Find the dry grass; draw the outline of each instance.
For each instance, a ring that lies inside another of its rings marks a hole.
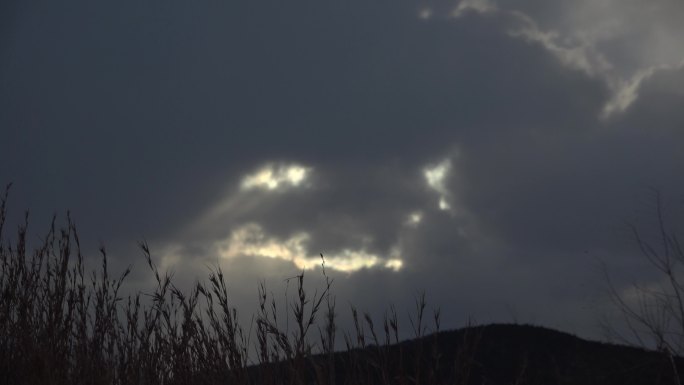
[[[0,200],[0,384],[56,384],[192,384],[337,385],[354,384],[395,385],[442,384],[479,384],[491,376],[500,376],[500,384],[572,383],[547,363],[537,368],[525,359],[515,368],[516,357],[506,356],[506,346],[482,343],[484,327],[463,329],[456,340],[439,339],[440,311],[427,312],[425,295],[418,295],[408,323],[414,338],[410,343],[400,341],[399,316],[392,305],[378,321],[351,305],[352,330],[340,330],[336,323],[338,314],[331,279],[326,273],[322,255],[323,287],[312,294],[304,289],[304,274],[288,279],[295,291],[279,304],[262,283],[258,291],[258,310],[246,328],[238,322],[238,312],[232,304],[224,274],[219,265],[212,269],[206,282],[196,284],[190,291],[182,291],[174,285],[171,274],[158,270],[147,244],[141,243],[140,248],[154,279],[152,292],[125,295],[122,289],[131,268],[118,275],[110,274],[105,249],[100,249],[101,263],[96,271],[87,271],[75,224],[68,215],[65,228],[57,228],[55,219],[39,245],[30,251],[27,242],[28,214],[12,242],[4,238],[7,190]],[[645,365],[635,360],[627,369],[608,363],[611,373],[625,373]],[[479,360],[489,360],[496,369],[491,374]],[[592,371],[576,374],[573,378],[592,379]],[[673,379],[664,383],[679,383],[676,370]],[[343,349],[336,352],[337,342],[343,342]],[[596,367],[596,373],[605,373],[605,368]],[[574,361],[564,363],[577,370]]]
[[[434,383],[439,354],[426,337],[410,355],[403,353],[399,341],[399,324],[396,310],[392,307],[386,312],[378,330],[370,315],[351,308],[355,327],[352,333],[342,331],[347,353],[334,352],[338,332],[335,299],[331,292],[332,281],[326,274],[323,259],[324,288],[312,295],[304,290],[304,274],[292,278],[297,293],[286,301],[287,314],[279,314],[276,302],[262,284],[259,291],[259,309],[248,329],[238,323],[237,310],[232,307],[223,273],[218,265],[211,273],[206,284],[198,283],[189,293],[178,290],[168,273],[160,272],[154,263],[148,245],[141,242],[140,247],[155,280],[153,292],[124,296],[121,289],[131,268],[113,277],[108,268],[106,251],[101,249],[101,266],[96,272],[86,272],[76,227],[69,216],[65,227],[58,230],[54,220],[41,245],[31,252],[27,246],[28,214],[23,225],[19,227],[15,243],[4,241],[5,207],[7,196],[5,192],[0,209],[0,377],[12,384],[282,384],[411,384]],[[427,318],[424,296],[418,296],[411,326],[416,338],[425,337]],[[467,358],[455,366],[467,376]],[[439,311],[432,315],[435,330],[439,329]]]

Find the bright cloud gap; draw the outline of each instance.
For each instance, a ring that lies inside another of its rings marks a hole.
[[[410,226],[412,227],[416,227],[422,222],[423,218],[423,213],[420,211],[414,211],[409,214],[405,223],[405,224]]]
[[[244,256],[271,258],[292,262],[298,269],[309,270],[321,266],[321,259],[318,255],[312,256],[308,249],[307,244],[311,236],[305,232],[299,232],[284,240],[273,237],[269,237],[260,225],[252,223],[243,226],[232,232],[230,238],[217,244],[218,254],[223,258],[229,259]],[[363,269],[380,267],[394,271],[399,271],[403,266],[403,262],[399,257],[399,251],[394,249],[390,258],[384,258],[363,250],[344,249],[335,253],[325,255],[325,266],[330,269],[343,272],[350,273]]]
[[[451,169],[451,160],[446,159],[435,165],[426,167],[423,171],[424,176],[429,187],[439,194],[438,206],[440,210],[450,210],[450,205],[448,201],[449,192],[446,186],[446,179]]]
[[[297,187],[303,184],[307,179],[311,172],[311,168],[295,164],[287,165],[268,164],[255,172],[247,175],[243,179],[241,185],[241,190],[251,190],[258,189],[270,191],[276,190],[288,187]]]

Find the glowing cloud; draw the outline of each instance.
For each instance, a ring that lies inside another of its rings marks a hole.
[[[403,261],[399,259],[391,259],[387,260],[384,266],[386,268],[391,269],[396,272],[400,270],[403,266]]]
[[[440,197],[438,204],[438,206],[440,209],[441,210],[448,210],[450,209],[450,205],[446,200],[444,196]]]
[[[274,190],[288,186],[293,187],[299,186],[306,180],[312,169],[298,165],[277,165],[270,164],[263,167],[255,172],[244,177],[241,184],[241,190],[248,190],[256,189],[269,190]]]
[[[422,221],[423,217],[423,213],[419,211],[416,211],[409,214],[405,224],[413,227],[417,227]]]
[[[446,179],[451,168],[451,160],[446,159],[434,166],[429,166],[424,169],[423,173],[427,183],[430,188],[439,193],[439,201],[438,205],[441,210],[450,210],[450,205],[447,200],[449,192],[445,184]]]
[[[311,236],[305,232],[297,233],[284,240],[267,236],[261,227],[256,224],[248,224],[234,231],[228,240],[219,242],[216,246],[219,255],[224,258],[233,258],[243,256],[247,256],[280,259],[291,262],[299,269],[310,270],[322,265],[319,255],[309,256],[307,244]],[[349,273],[366,268],[381,267],[395,271],[399,271],[403,265],[402,260],[398,258],[384,259],[374,254],[369,253],[364,250],[357,250],[345,249],[337,253],[325,255],[326,268]],[[393,258],[399,252],[393,251]]]
[[[298,256],[303,255],[306,251],[304,246],[309,237],[307,233],[298,233],[294,235],[287,240],[281,241],[275,238],[267,238],[261,227],[255,224],[248,224],[234,231],[229,240],[221,242],[217,245],[219,249],[219,254],[225,258],[230,258],[242,255],[245,256],[259,256],[294,261]]]

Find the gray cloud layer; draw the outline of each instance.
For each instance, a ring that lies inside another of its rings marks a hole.
[[[681,6],[663,1],[652,2],[643,22],[634,18],[643,2],[579,2],[572,6],[525,0],[502,6],[488,1],[471,1],[453,18],[457,4],[408,2],[323,4],[139,2],[4,4],[0,54],[0,181],[15,181],[12,209],[31,208],[36,219],[70,207],[86,238],[113,246],[122,264],[137,257],[125,256],[136,240],[146,236],[168,260],[190,276],[203,274],[204,264],[217,259],[231,234],[249,224],[259,225],[264,239],[284,242],[306,232],[306,257],[361,252],[381,258],[374,268],[337,276],[338,294],[365,307],[392,300],[403,305],[416,290],[427,289],[455,327],[467,312],[485,320],[502,320],[513,307],[523,321],[540,322],[590,335],[597,310],[590,306],[599,297],[594,255],[626,268],[625,276],[641,274],[622,221],[649,219],[648,188],[657,187],[670,197],[673,221],[681,220],[683,122],[681,50],[672,44],[682,31],[673,15],[682,14]],[[295,264],[277,259],[238,257],[225,260],[242,303],[254,292],[259,277],[280,279],[296,272]],[[311,169],[304,184],[272,190],[244,190],[242,180],[268,165],[301,165]],[[427,184],[425,169],[450,160],[441,192]],[[384,261],[400,256],[405,263],[399,273],[383,267]],[[606,107],[622,93],[629,101],[606,116]],[[442,194],[450,210],[438,208]],[[420,223],[410,223],[411,214],[420,214]]]

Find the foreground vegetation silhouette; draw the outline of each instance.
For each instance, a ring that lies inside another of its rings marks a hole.
[[[336,308],[329,278],[320,293],[308,294],[304,289],[304,275],[295,276],[296,292],[286,305],[289,314],[279,314],[275,300],[267,295],[263,284],[259,291],[259,310],[252,325],[245,330],[238,321],[237,310],[232,307],[223,273],[218,265],[205,283],[199,283],[187,293],[176,288],[169,274],[160,272],[154,264],[148,246],[142,242],[141,249],[156,282],[153,293],[122,296],[122,288],[130,269],[115,277],[109,273],[106,251],[101,250],[101,266],[96,272],[87,272],[75,225],[68,217],[66,226],[59,230],[53,222],[41,245],[31,252],[27,243],[28,214],[13,243],[4,239],[6,193],[0,207],[0,384],[461,384],[672,384],[678,381],[672,369],[673,358],[658,352],[582,340],[571,335],[539,327],[514,325],[471,326],[460,330],[441,332],[439,311],[427,315],[424,295],[419,297],[410,323],[415,339],[400,342],[397,312],[392,306],[379,323],[352,307],[353,331],[339,331],[336,325]],[[335,351],[337,335],[341,335],[346,349]],[[682,372],[683,360],[675,356],[674,365]],[[292,327],[284,326],[283,318],[293,319]]]

